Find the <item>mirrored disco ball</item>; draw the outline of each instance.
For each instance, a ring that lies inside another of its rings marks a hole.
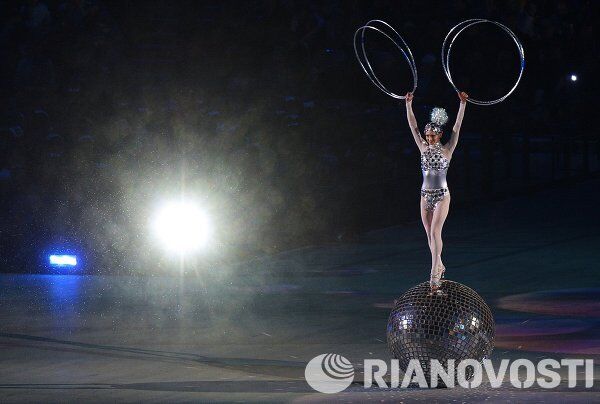
[[[456,282],[444,280],[440,289],[442,293],[436,293],[432,295],[429,282],[423,282],[410,289],[395,301],[387,326],[387,342],[393,356],[399,360],[400,368],[405,371],[411,359],[419,359],[428,384],[430,383],[430,359],[437,359],[446,369],[447,359],[454,359],[456,367],[460,361],[466,359],[474,359],[480,362],[492,353],[494,341],[494,320],[490,309],[482,298],[471,288]],[[465,374],[467,381],[473,376],[473,368],[467,367]],[[458,384],[455,371],[455,385]],[[437,385],[443,385],[440,378]]]

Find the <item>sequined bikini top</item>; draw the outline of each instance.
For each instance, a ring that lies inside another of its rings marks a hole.
[[[450,160],[445,157],[442,152],[442,147],[440,142],[438,142],[433,145],[428,145],[425,150],[421,155],[421,167],[424,172],[427,171],[433,170],[435,171],[444,170],[448,168]]]

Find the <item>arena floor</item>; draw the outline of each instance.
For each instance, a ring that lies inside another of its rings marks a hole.
[[[114,401],[131,402],[235,401],[360,402],[375,400],[382,402],[422,401],[499,402],[591,402],[600,400],[600,278],[594,266],[599,257],[600,231],[597,197],[580,198],[600,186],[599,180],[580,184],[511,199],[468,210],[451,210],[444,229],[446,277],[465,284],[482,294],[494,312],[497,334],[493,360],[525,358],[535,361],[544,358],[591,358],[597,362],[594,388],[584,388],[582,379],[574,389],[564,384],[554,390],[513,388],[508,382],[496,390],[486,383],[477,389],[366,389],[357,381],[341,394],[327,395],[314,392],[304,380],[305,363],[321,353],[334,352],[349,358],[359,370],[364,358],[390,359],[385,341],[386,321],[394,298],[428,277],[429,255],[420,221],[369,233],[357,243],[313,246],[226,267],[211,268],[210,274],[185,277],[60,276],[0,274],[0,402]]]

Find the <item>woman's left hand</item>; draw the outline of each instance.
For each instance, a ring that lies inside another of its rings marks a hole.
[[[466,103],[467,99],[469,98],[468,94],[464,92],[459,92],[458,95],[460,99],[461,103]]]

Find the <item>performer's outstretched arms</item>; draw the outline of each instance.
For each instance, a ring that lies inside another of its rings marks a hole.
[[[417,122],[413,112],[412,107],[413,94],[410,92],[405,95],[407,118],[410,129],[418,148],[421,153],[426,149],[427,143],[421,136],[419,131]]]
[[[450,141],[448,142],[446,146],[451,155],[456,147],[458,142],[460,131],[461,126],[464,116],[466,105],[466,100],[468,99],[468,95],[461,91],[458,95],[460,100],[459,112],[458,110],[456,121],[453,127]]]

